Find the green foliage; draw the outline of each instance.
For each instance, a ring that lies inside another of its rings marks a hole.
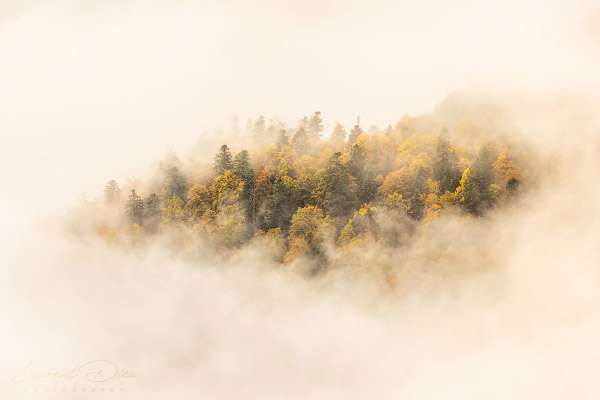
[[[440,190],[444,193],[447,191],[454,192],[461,178],[461,173],[457,156],[455,152],[451,147],[449,138],[449,134],[446,128],[441,130],[437,140],[436,152],[434,162],[434,172],[433,170],[434,179],[440,183]]]
[[[292,145],[297,154],[300,155],[308,154],[310,150],[310,146],[307,133],[303,127],[300,127],[297,131],[293,137],[292,141]]]
[[[156,194],[152,193],[144,202],[143,222],[145,228],[151,231],[155,231],[160,221],[160,217],[161,211],[160,202]]]
[[[348,139],[348,144],[351,146],[356,143],[357,140],[360,135],[364,134],[364,132],[361,127],[360,124],[360,117],[357,117],[357,121],[356,123],[351,130]]]
[[[354,177],[351,174],[347,165],[343,164],[340,159],[341,153],[337,152],[331,157],[322,175],[321,180],[316,190],[320,190],[324,194],[323,199],[323,205],[326,212],[335,219],[346,217],[351,213],[356,204],[356,185]]]
[[[279,227],[282,231],[287,232],[289,228],[291,218],[296,209],[295,203],[293,199],[293,195],[294,187],[292,178],[287,176],[277,178],[273,185],[272,192],[268,198],[265,212],[262,218],[261,227],[265,229],[273,229]]]
[[[336,121],[336,124],[333,131],[331,135],[331,141],[335,144],[337,145],[342,144],[345,142],[347,134],[346,130],[343,125]]]
[[[140,196],[137,195],[135,189],[132,189],[127,201],[125,205],[125,213],[128,219],[133,223],[138,225],[142,225],[143,212],[144,208],[143,201]]]
[[[309,121],[308,120],[307,132],[310,138],[317,141],[321,138],[323,130],[322,118],[320,116],[322,112],[316,111]]]
[[[178,167],[173,167],[168,170],[166,178],[161,193],[161,195],[164,200],[172,198],[174,196],[181,198],[185,198],[187,187],[185,177],[181,173]]]
[[[256,214],[256,201],[255,178],[254,171],[251,166],[249,154],[247,150],[243,150],[236,155],[234,162],[234,172],[237,177],[241,179],[242,183],[242,188],[241,199],[245,212],[246,219],[250,222],[253,222]]]
[[[513,200],[531,179],[519,165],[524,156],[515,157],[501,139],[479,138],[465,122],[451,132],[446,129],[439,130],[439,120],[426,124],[422,117],[404,117],[394,128],[390,125],[383,131],[373,129],[369,135],[362,131],[359,117],[348,137],[343,126],[337,122],[330,138],[322,139],[323,126],[320,111],[301,119],[293,137],[288,138],[282,122],[272,119],[266,127],[264,116],[249,122],[246,131],[258,140],[250,151],[241,148],[234,158],[228,146],[222,145],[214,158],[213,173],[196,165],[186,166],[191,187],[181,170],[185,167],[174,154],[160,166],[161,174],[143,187],[160,191],[160,198],[154,193],[143,201],[133,190],[124,205],[130,237],[141,237],[172,226],[193,226],[195,231],[209,239],[217,249],[227,251],[243,246],[250,241],[267,247],[274,260],[288,264],[296,260],[310,258],[318,264],[330,258],[330,247],[377,246],[381,248],[402,246],[419,225],[437,224],[450,211],[480,217],[489,209]],[[108,181],[104,189],[104,198],[109,204],[119,198],[119,185],[114,181]],[[109,228],[105,223],[98,231],[105,238],[122,237],[125,230]],[[469,139],[460,146],[450,140]],[[492,146],[503,149],[499,154],[492,151]]]
[[[224,175],[225,171],[233,169],[233,165],[231,153],[227,145],[222,145],[217,153],[214,158],[214,171],[216,175]]]

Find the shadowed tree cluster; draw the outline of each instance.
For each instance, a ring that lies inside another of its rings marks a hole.
[[[218,248],[235,249],[256,238],[270,238],[283,245],[281,260],[288,263],[301,256],[316,258],[323,257],[329,246],[345,247],[368,243],[375,245],[397,245],[403,236],[402,224],[430,223],[450,210],[458,210],[476,217],[485,215],[486,211],[512,200],[521,189],[523,178],[518,160],[501,140],[479,136],[478,140],[463,146],[453,143],[453,136],[466,137],[457,127],[454,133],[443,127],[420,133],[412,120],[406,117],[394,128],[390,125],[380,131],[374,126],[368,134],[363,131],[359,117],[348,135],[342,124],[337,121],[329,137],[323,138],[323,120],[319,111],[312,116],[301,119],[296,129],[288,129],[282,122],[271,120],[269,126],[262,116],[248,126],[256,145],[233,152],[227,144],[220,146],[213,159],[212,170],[182,173],[182,164],[178,160],[163,165],[159,190],[142,200],[133,187],[124,205],[126,220],[150,233],[187,225],[211,238]],[[106,202],[111,205],[117,201],[120,189],[116,181],[110,180],[104,188]]]

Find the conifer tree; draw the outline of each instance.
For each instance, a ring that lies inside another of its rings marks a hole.
[[[254,121],[253,130],[253,134],[254,140],[258,142],[263,140],[265,136],[266,130],[266,122],[264,116],[259,116],[255,122]]]
[[[434,180],[440,182],[440,190],[442,194],[447,191],[454,192],[459,183],[461,177],[461,173],[458,164],[458,158],[450,145],[449,134],[446,128],[443,128],[440,132],[437,139],[436,152],[434,162]]]
[[[109,180],[106,184],[104,188],[104,193],[106,202],[108,203],[112,203],[117,199],[118,193],[120,189],[118,183],[114,180]]]
[[[135,189],[132,189],[127,201],[125,205],[125,213],[128,219],[133,223],[142,226],[143,211],[144,209],[143,205],[143,201],[140,196],[137,195]]]
[[[331,141],[337,144],[337,143],[341,143],[345,142],[347,134],[346,130],[343,125],[336,121],[336,123],[333,131],[331,135]]]
[[[281,148],[282,145],[289,145],[289,139],[286,133],[286,130],[280,130],[278,136],[277,142],[278,148]]]
[[[357,121],[355,125],[353,127],[348,138],[348,145],[351,146],[355,144],[359,136],[364,133],[360,125],[360,117],[357,117]]]
[[[321,113],[320,111],[316,111],[313,116],[309,120],[307,128],[307,132],[310,138],[317,141],[322,138],[321,137],[323,129],[322,118],[320,117]]]
[[[227,145],[223,144],[214,158],[214,171],[217,176],[222,175],[228,170],[233,170],[233,165],[231,153]]]
[[[164,183],[163,188],[161,195],[163,200],[166,200],[176,196],[180,198],[184,198],[187,191],[187,187],[185,178],[180,171],[178,167],[172,167],[168,172]]]
[[[331,157],[323,174],[322,181],[322,190],[324,193],[323,203],[327,214],[335,218],[340,218],[347,217],[351,212],[356,203],[356,183],[347,166],[340,161],[341,153],[337,152]]]
[[[250,158],[247,150],[242,150],[236,156],[234,162],[234,173],[241,179],[243,184],[241,196],[241,200],[243,203],[246,215],[247,222],[253,222],[255,217],[256,211],[255,175],[250,163]]]
[[[299,156],[306,154],[308,154],[310,150],[310,146],[309,142],[308,137],[304,128],[300,127],[294,136],[292,140],[292,145],[294,149]]]

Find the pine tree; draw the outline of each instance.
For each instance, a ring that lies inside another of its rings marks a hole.
[[[218,152],[214,158],[214,171],[217,176],[222,175],[226,172],[225,171],[233,169],[233,165],[231,153],[227,145],[223,144],[220,148]]]
[[[458,158],[450,145],[449,134],[446,128],[443,128],[438,135],[436,149],[436,153],[434,161],[434,170],[433,174],[434,180],[440,182],[440,190],[442,194],[447,191],[454,192],[459,183],[461,177],[461,173],[458,164]]]
[[[283,232],[287,232],[289,228],[292,215],[297,208],[293,201],[293,189],[294,191],[293,180],[288,176],[278,177],[274,183],[272,191],[267,202],[263,223],[265,225],[260,228],[267,230],[280,227]]]
[[[143,201],[140,196],[137,195],[135,189],[132,189],[127,201],[125,205],[125,213],[128,219],[133,223],[142,226],[143,211],[144,211]]]
[[[481,194],[477,185],[473,182],[471,169],[468,168],[463,172],[459,187],[456,189],[456,194],[459,198],[460,203],[464,209],[466,211],[472,215],[476,216],[480,214]]]
[[[335,218],[340,218],[347,217],[351,212],[356,203],[356,186],[354,179],[346,165],[342,164],[340,158],[342,153],[336,152],[330,159],[324,172],[322,179],[322,187],[321,189],[324,194],[323,203],[327,214]]]
[[[343,125],[336,121],[336,123],[333,131],[331,135],[331,141],[336,144],[340,143],[344,143],[346,139],[347,133]]]
[[[358,200],[360,205],[368,204],[376,200],[377,194],[378,185],[376,181],[376,175],[374,171],[368,170],[363,174],[363,179],[360,181],[358,191]]]
[[[385,132],[385,136],[388,136],[392,134],[393,133],[393,129],[391,124],[388,124],[388,125]]]
[[[119,187],[118,183],[114,180],[109,180],[106,184],[104,188],[104,193],[106,202],[111,203],[112,203],[117,199],[119,190],[120,190]]]
[[[476,186],[480,196],[480,203],[478,209],[480,212],[483,207],[489,207],[492,203],[492,197],[490,191],[490,187],[494,182],[493,162],[495,158],[489,149],[484,145],[480,150],[478,156],[471,166],[471,179],[475,186]]]
[[[424,212],[425,201],[428,191],[426,171],[423,167],[418,167],[415,178],[411,194],[409,199],[408,204],[407,214],[411,217],[416,220],[422,220]]]
[[[323,129],[322,118],[320,117],[321,113],[320,111],[316,111],[310,119],[308,123],[307,130],[309,136],[312,140],[317,141],[321,139]]]
[[[258,142],[263,140],[265,136],[266,130],[266,124],[264,116],[259,116],[255,122],[254,123],[253,130],[253,134],[254,140]]]
[[[175,195],[180,198],[184,198],[187,191],[187,187],[185,178],[177,167],[172,167],[168,172],[164,183],[163,190],[161,194],[163,199],[164,200],[168,199]]]
[[[152,193],[144,202],[145,206],[145,217],[150,217],[160,212],[159,206],[159,202],[158,198],[156,194]]]
[[[357,140],[360,135],[365,133],[364,132],[360,125],[360,117],[357,117],[357,121],[353,128],[352,129],[348,138],[348,145],[351,146],[356,143]]]
[[[289,139],[286,133],[286,130],[280,130],[278,135],[277,144],[278,148],[280,149],[282,145],[289,145]]]
[[[256,211],[255,175],[250,163],[249,151],[243,150],[236,155],[234,162],[234,173],[242,180],[243,184],[241,199],[243,201],[247,222],[253,222],[255,217]]]
[[[294,149],[299,156],[306,154],[308,154],[310,150],[310,146],[309,142],[308,137],[304,128],[301,126],[293,137],[292,141],[292,145]]]

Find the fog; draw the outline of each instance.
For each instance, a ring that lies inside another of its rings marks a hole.
[[[600,362],[599,332],[600,190],[595,183],[600,170],[600,126],[597,115],[599,11],[592,2],[454,2],[299,2],[294,4],[191,1],[51,2],[0,0],[0,131],[4,151],[0,160],[0,196],[2,275],[0,282],[2,378],[0,392],[7,398],[241,398],[598,398],[600,387],[595,378]],[[158,239],[143,251],[111,247],[97,238],[72,236],[63,225],[82,192],[99,196],[105,180],[134,178],[170,148],[183,155],[198,142],[211,155],[220,143],[219,128],[226,129],[234,112],[243,126],[248,118],[277,117],[291,124],[318,109],[323,112],[327,134],[337,119],[349,126],[359,114],[365,126],[394,124],[404,113],[417,114],[430,111],[455,89],[475,99],[496,101],[509,111],[510,129],[560,165],[556,172],[542,174],[539,184],[512,209],[480,219],[442,221],[397,257],[413,266],[401,270],[398,288],[385,291],[365,273],[338,273],[316,280],[266,261],[261,249],[249,247],[237,256],[225,260],[201,248],[192,256],[172,251],[168,241]],[[32,372],[61,371],[92,360],[109,360],[139,376],[94,384],[82,378],[43,378],[41,383],[14,382],[15,372],[33,359]],[[427,251],[440,242],[458,249],[453,263],[426,264]],[[115,393],[72,393],[73,389],[117,388]]]

